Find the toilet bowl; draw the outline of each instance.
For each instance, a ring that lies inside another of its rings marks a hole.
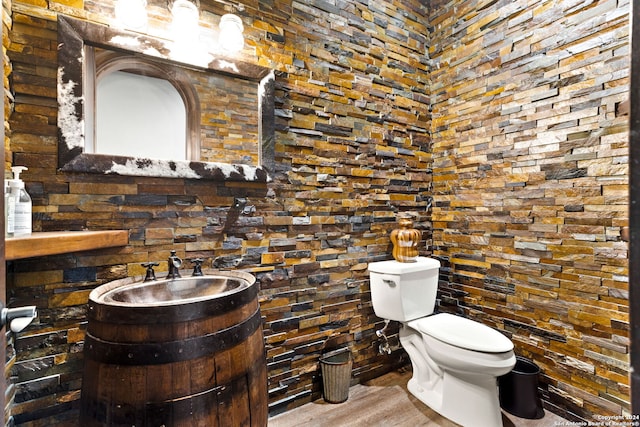
[[[409,391],[434,410],[444,416],[464,426],[491,427],[501,426],[502,422],[496,378],[507,373],[514,367],[516,361],[511,341],[500,333],[480,323],[446,313],[442,313],[408,322],[401,333],[400,340],[404,348],[413,347],[414,358],[424,360],[420,363],[413,363],[414,375],[408,385]],[[424,377],[432,377],[428,391],[419,379]]]
[[[402,325],[399,335],[401,344],[408,354],[413,368],[413,375],[407,386],[410,392],[429,407],[445,417],[466,427],[498,427],[502,425],[502,417],[498,398],[497,377],[508,373],[516,363],[512,342],[500,332],[480,323],[447,313],[433,314],[438,280],[439,261],[420,257],[416,263],[400,263],[396,261],[383,261],[369,265],[373,308],[378,316],[386,319],[399,321]]]
[[[481,372],[485,375],[501,376],[507,373],[513,368],[515,361],[512,342],[502,334],[487,326],[469,319],[446,313],[441,313],[408,322],[407,326],[421,333],[425,346],[429,351],[429,355],[438,365],[443,366],[450,370],[460,372]]]

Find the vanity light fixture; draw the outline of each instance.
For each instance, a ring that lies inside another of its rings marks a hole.
[[[205,66],[211,61],[212,57],[207,51],[207,46],[201,41],[201,29],[199,23],[199,0],[174,0],[168,4],[172,15],[171,29],[173,44],[171,51],[171,57],[176,60],[201,66]]]
[[[219,27],[220,31],[219,35],[220,45],[224,50],[230,53],[235,53],[241,51],[244,46],[244,42],[243,31],[244,29],[242,21],[236,14],[226,14],[221,17]]]
[[[147,0],[117,0],[115,7],[115,15],[119,25],[124,28],[140,32],[146,31],[148,21],[146,8],[147,4]]]
[[[194,2],[189,0],[174,0],[169,6],[172,16],[172,21],[171,26],[173,34],[174,40],[184,39],[182,40],[190,39],[195,36],[196,38],[199,31],[199,1]]]
[[[172,15],[172,31],[174,40],[178,41],[191,42],[198,40],[199,24],[199,0],[173,0],[169,5]],[[226,53],[235,53],[241,51],[244,46],[244,41],[243,32],[244,28],[243,23],[240,17],[234,14],[228,13],[221,17],[219,25],[219,45]]]
[[[201,35],[200,18],[200,0],[168,0],[167,6],[171,14],[170,37],[173,41],[172,55],[175,59],[189,62],[192,57],[199,64],[207,64],[211,59],[210,48],[203,43]],[[118,24],[123,28],[139,32],[146,32],[148,23],[147,10],[147,0],[116,0],[115,7],[115,14]],[[220,18],[219,29],[218,49],[228,54],[234,54],[242,50],[244,46],[244,38],[243,34],[244,28],[242,20],[237,14],[227,13]],[[243,10],[240,6],[236,10]]]

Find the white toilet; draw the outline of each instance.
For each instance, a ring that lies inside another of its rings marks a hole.
[[[498,395],[497,377],[509,373],[516,363],[512,342],[500,332],[480,323],[447,313],[433,314],[436,301],[440,263],[435,259],[418,257],[415,263],[401,263],[394,260],[371,263],[369,267],[372,302],[377,317],[401,322],[400,343],[407,352],[413,365],[413,375],[408,384],[408,390],[429,407],[449,419],[466,427],[502,427],[502,419]]]

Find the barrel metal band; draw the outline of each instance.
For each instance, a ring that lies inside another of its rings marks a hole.
[[[261,325],[261,316],[259,308],[253,315],[240,323],[231,327],[199,337],[188,338],[183,340],[154,343],[122,343],[106,341],[87,333],[84,344],[84,353],[87,358],[103,363],[135,366],[136,365],[152,365],[176,362],[194,359],[208,355],[214,354],[237,345],[253,334]]]
[[[207,418],[212,414],[219,414],[217,407],[232,401],[235,393],[249,393],[246,388],[247,381],[252,384],[262,378],[266,384],[266,360],[262,358],[251,365],[246,372],[229,379],[223,384],[195,393],[172,399],[156,402],[120,402],[114,404],[100,396],[88,395],[83,393],[81,411],[85,419],[90,419],[108,425],[137,425],[152,426],[173,425],[179,421],[200,420]],[[248,415],[249,419],[260,418],[260,414],[254,414],[252,410]],[[265,387],[263,399],[266,405],[267,399]]]
[[[116,324],[145,324],[149,323],[161,325],[166,325],[178,322],[189,321],[227,313],[236,310],[240,307],[254,301],[258,293],[258,286],[254,284],[237,292],[212,298],[181,304],[174,304],[162,306],[146,305],[138,306],[116,305],[108,305],[89,300],[89,307],[88,314],[89,324],[93,320]]]
[[[266,363],[259,363],[255,362],[245,374],[231,379],[225,384],[217,386],[211,389],[183,398],[173,399],[162,402],[151,402],[145,404],[145,425],[168,425],[179,420],[189,420],[193,418],[194,414],[209,413],[218,405],[223,406],[227,403],[233,401],[235,394],[247,398],[243,393],[250,393],[245,387],[248,380],[250,384],[261,375],[266,376]],[[247,416],[248,421],[255,416],[250,410]],[[267,401],[266,390],[264,400]],[[219,418],[222,413],[217,412]]]

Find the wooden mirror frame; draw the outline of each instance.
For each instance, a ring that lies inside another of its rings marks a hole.
[[[147,158],[85,153],[85,108],[84,77],[85,63],[84,52],[85,44],[117,51],[124,51],[181,67],[201,69],[200,67],[176,62],[169,57],[169,41],[64,16],[58,14],[58,78],[57,82],[58,100],[58,166],[61,171],[137,176],[146,176],[239,181],[250,181],[265,182],[270,181],[269,171],[273,171],[275,142],[274,73],[268,68],[228,58],[215,57],[206,67],[209,71],[255,82],[258,88],[258,127],[259,141],[257,141],[259,165],[252,165],[182,160],[159,160]]]

